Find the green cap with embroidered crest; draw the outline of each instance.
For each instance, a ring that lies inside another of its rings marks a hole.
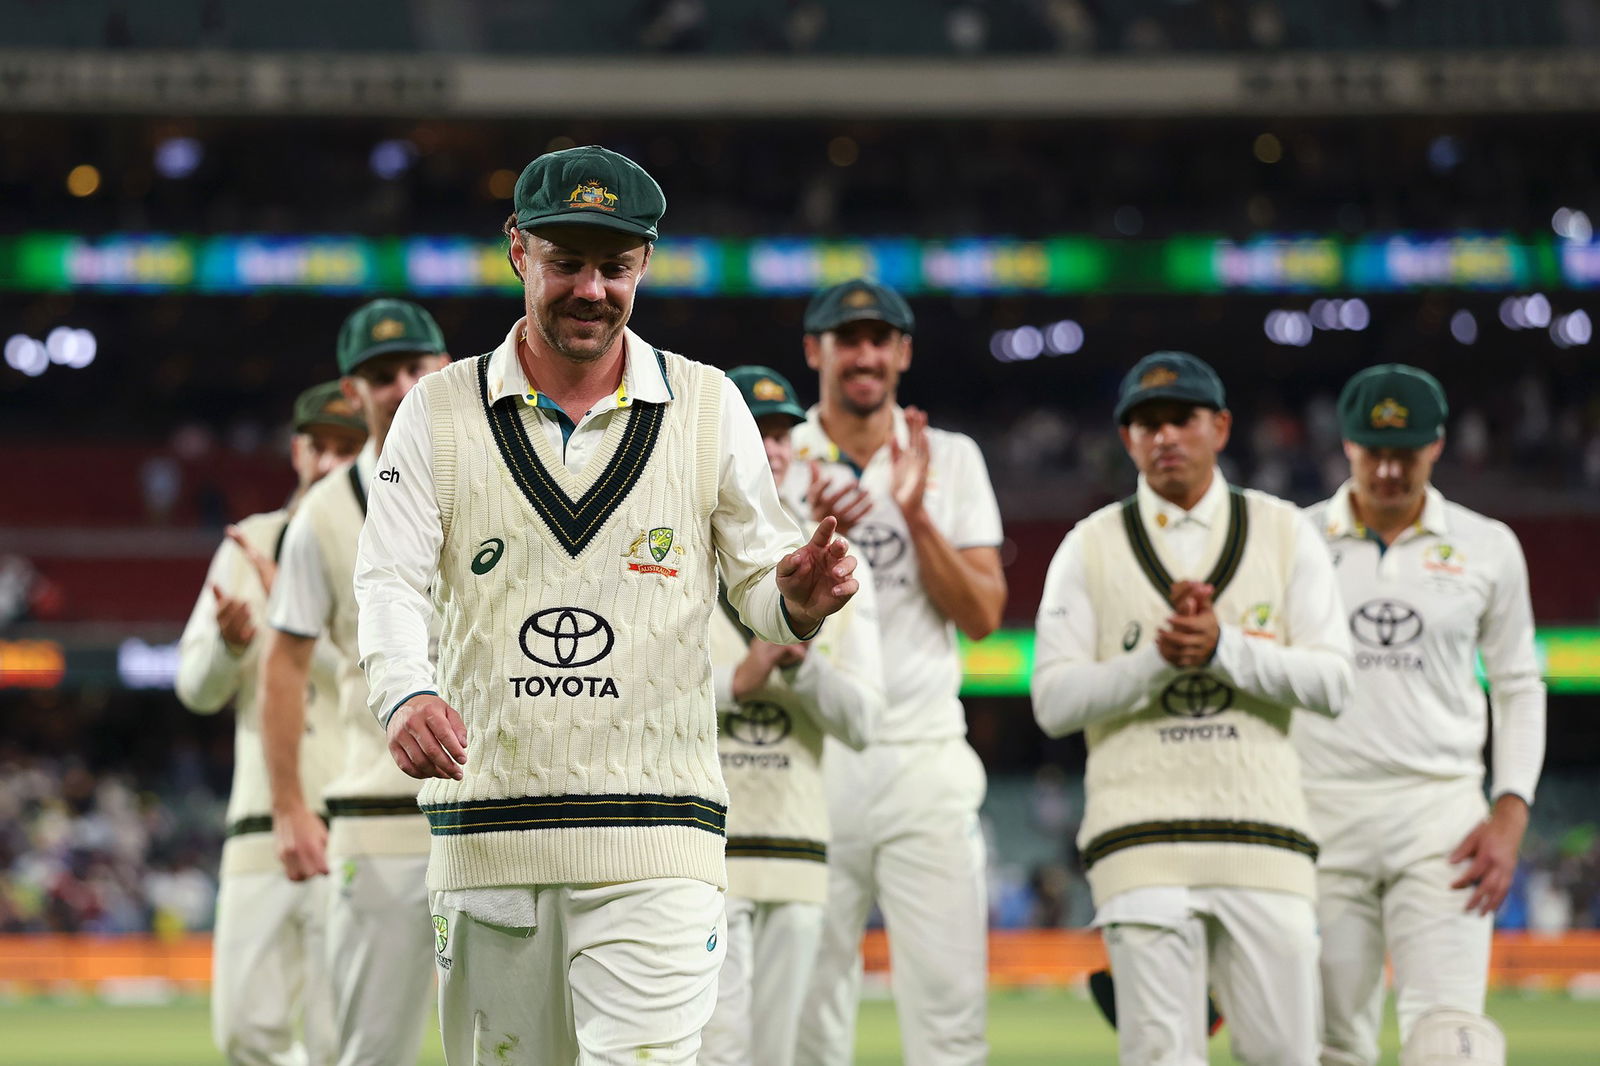
[[[445,354],[447,350],[442,332],[433,317],[421,306],[405,300],[381,297],[361,306],[344,321],[338,338],[337,361],[341,374],[348,375],[363,363],[378,356],[398,352],[413,352],[425,354]]]
[[[1160,400],[1185,403],[1221,411],[1226,408],[1225,390],[1219,377],[1209,364],[1189,353],[1178,351],[1158,351],[1143,358],[1123,377],[1114,414],[1116,424],[1127,425],[1134,407],[1147,402]]]
[[[769,415],[785,415],[797,422],[805,421],[806,412],[798,401],[795,391],[789,381],[776,371],[762,366],[748,365],[731,369],[727,375],[735,383],[754,417],[758,420]]]
[[[882,321],[906,334],[913,333],[914,315],[908,303],[896,290],[875,280],[858,277],[830,287],[817,293],[810,302],[804,314],[803,327],[806,334],[821,334],[855,321]]]
[[[305,433],[315,426],[333,426],[367,433],[367,426],[364,418],[343,394],[341,383],[336,380],[305,389],[296,399],[293,410],[293,428],[296,433]]]
[[[1402,364],[1382,364],[1360,371],[1347,382],[1339,396],[1338,409],[1343,439],[1367,447],[1419,448],[1435,442],[1443,436],[1449,408],[1442,386],[1431,374],[1418,368]]]
[[[662,189],[644,169],[628,157],[598,146],[584,146],[543,154],[527,165],[515,185],[513,201],[518,230],[531,230],[545,226],[576,224],[609,228],[651,240],[658,238],[657,226],[667,207]]]

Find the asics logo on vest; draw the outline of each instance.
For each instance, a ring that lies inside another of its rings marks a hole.
[[[869,522],[857,525],[848,539],[851,545],[860,549],[874,571],[886,568],[897,562],[906,554],[906,542],[898,531],[886,525]]]
[[[1411,644],[1421,637],[1424,624],[1419,613],[1407,604],[1392,600],[1371,600],[1361,605],[1350,615],[1349,624],[1352,635],[1361,643],[1370,647],[1387,649]]]
[[[792,727],[792,721],[788,713],[778,705],[763,701],[751,701],[740,704],[739,711],[727,714],[724,728],[729,736],[738,741],[757,746],[770,746],[778,743],[788,736]]]
[[[473,573],[481,576],[488,573],[500,560],[505,548],[504,541],[499,538],[490,538],[480,544],[480,551],[473,557],[470,566]]]
[[[1229,709],[1233,704],[1234,692],[1227,684],[1207,673],[1194,672],[1181,675],[1168,684],[1161,694],[1160,699],[1164,711],[1170,715],[1193,718],[1208,717]]]
[[[575,607],[555,607],[538,612],[527,619],[520,632],[519,639],[524,654],[533,661],[547,667],[569,669],[590,666],[609,655],[615,643],[614,629],[606,620],[592,611]]]

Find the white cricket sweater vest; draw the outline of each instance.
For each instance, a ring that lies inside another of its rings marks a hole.
[[[340,653],[339,717],[343,747],[342,771],[324,792],[330,821],[329,852],[334,855],[426,855],[429,845],[426,822],[418,810],[416,798],[420,782],[401,772],[388,751],[386,733],[369,711],[367,682],[359,664],[357,637],[358,611],[353,584],[357,551],[366,508],[366,489],[355,463],[322,478],[307,494],[300,507],[315,534],[333,604],[326,632]]]
[[[829,838],[827,803],[821,769],[824,736],[811,712],[809,701],[795,692],[779,669],[772,670],[765,684],[742,701],[737,712],[719,714],[719,756],[728,791],[727,857],[729,894],[761,902],[825,902],[827,897],[826,849]],[[750,634],[725,605],[712,613],[710,642],[712,662],[719,667],[736,666],[747,653]],[[853,605],[828,618],[810,644],[807,655],[831,658],[848,635]]]
[[[238,687],[233,700],[235,715],[234,766],[219,873],[223,875],[281,872],[272,837],[271,796],[262,741],[258,688],[263,639],[259,639],[240,656]],[[320,809],[322,792],[338,771],[340,751],[338,732],[338,654],[327,639],[320,639],[314,648],[306,702],[306,727],[300,746],[300,772],[303,794]],[[246,517],[237,524],[247,542],[268,558],[276,559],[289,518],[288,511],[280,510]],[[267,595],[251,572],[229,593],[245,599],[264,638]]]
[[[1078,842],[1097,905],[1128,889],[1157,885],[1215,885],[1270,889],[1312,896],[1316,847],[1310,837],[1297,756],[1288,738],[1293,708],[1265,701],[1205,669],[1181,673],[1161,691],[1130,708],[1128,713],[1087,728],[1086,808]],[[1174,579],[1206,580],[1215,587],[1214,606],[1220,622],[1240,624],[1248,639],[1282,640],[1281,621],[1300,523],[1295,506],[1259,492],[1234,489],[1229,497],[1228,520],[1214,529],[1196,573],[1170,573],[1149,540],[1134,498],[1102,509],[1080,523],[1085,570],[1099,628],[1097,655],[1101,662],[1151,642],[1171,612],[1165,594]]]
[[[444,533],[434,594],[443,622],[437,675],[441,697],[461,713],[469,735],[464,780],[428,780],[419,796],[434,835],[427,882],[435,891],[527,884],[618,882],[665,876],[694,878],[725,887],[726,790],[719,770],[707,631],[719,580],[709,521],[718,498],[722,372],[669,353],[657,353],[673,399],[666,403],[635,402],[614,416],[585,470],[571,474],[544,433],[527,431],[519,398],[487,405],[486,356],[453,364],[422,382],[431,418],[434,475]]]

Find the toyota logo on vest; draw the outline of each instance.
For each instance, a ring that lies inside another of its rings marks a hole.
[[[1407,645],[1419,639],[1423,631],[1423,622],[1419,613],[1408,605],[1394,600],[1371,600],[1357,608],[1350,616],[1349,623],[1352,635],[1360,642],[1370,647],[1388,649]]]
[[[1230,686],[1213,676],[1203,672],[1194,672],[1181,675],[1170,682],[1161,694],[1160,699],[1164,711],[1170,715],[1193,718],[1208,717],[1229,709],[1233,704],[1234,692]]]
[[[740,704],[738,711],[727,714],[725,721],[725,730],[730,737],[741,742],[757,746],[768,746],[779,743],[789,735],[792,725],[790,716],[781,706],[765,701],[750,701]]]
[[[520,632],[519,639],[524,654],[535,662],[548,667],[570,669],[585,667],[604,659],[611,651],[615,642],[614,630],[606,620],[592,611],[575,607],[555,607],[538,612],[527,619]]]
[[[849,543],[860,549],[870,566],[875,570],[886,568],[897,562],[905,555],[906,541],[896,529],[880,523],[866,522],[855,527],[848,539]]]

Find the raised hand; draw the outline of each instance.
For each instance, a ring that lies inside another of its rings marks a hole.
[[[827,484],[822,477],[820,461],[811,460],[809,464],[810,480],[807,497],[810,504],[812,521],[819,522],[830,515],[835,518],[839,535],[847,537],[857,523],[871,511],[873,502],[858,480],[849,479],[834,492],[827,492]]]
[[[407,774],[415,778],[447,778],[461,780],[467,756],[466,748],[467,734],[461,716],[440,697],[425,693],[411,697],[391,714],[387,729],[388,749],[396,764]]]
[[[830,516],[823,518],[808,543],[779,560],[776,569],[776,581],[789,615],[789,620],[798,635],[811,635],[823,619],[839,610],[859,589],[858,581],[852,576],[856,566],[856,559],[848,553],[845,541],[835,535],[836,520]]]
[[[904,412],[907,431],[907,442],[903,448],[895,437],[890,439],[891,459],[891,490],[894,501],[904,515],[909,518],[921,511],[928,480],[930,456],[927,432],[928,420],[926,413],[915,407],[907,407]]]

